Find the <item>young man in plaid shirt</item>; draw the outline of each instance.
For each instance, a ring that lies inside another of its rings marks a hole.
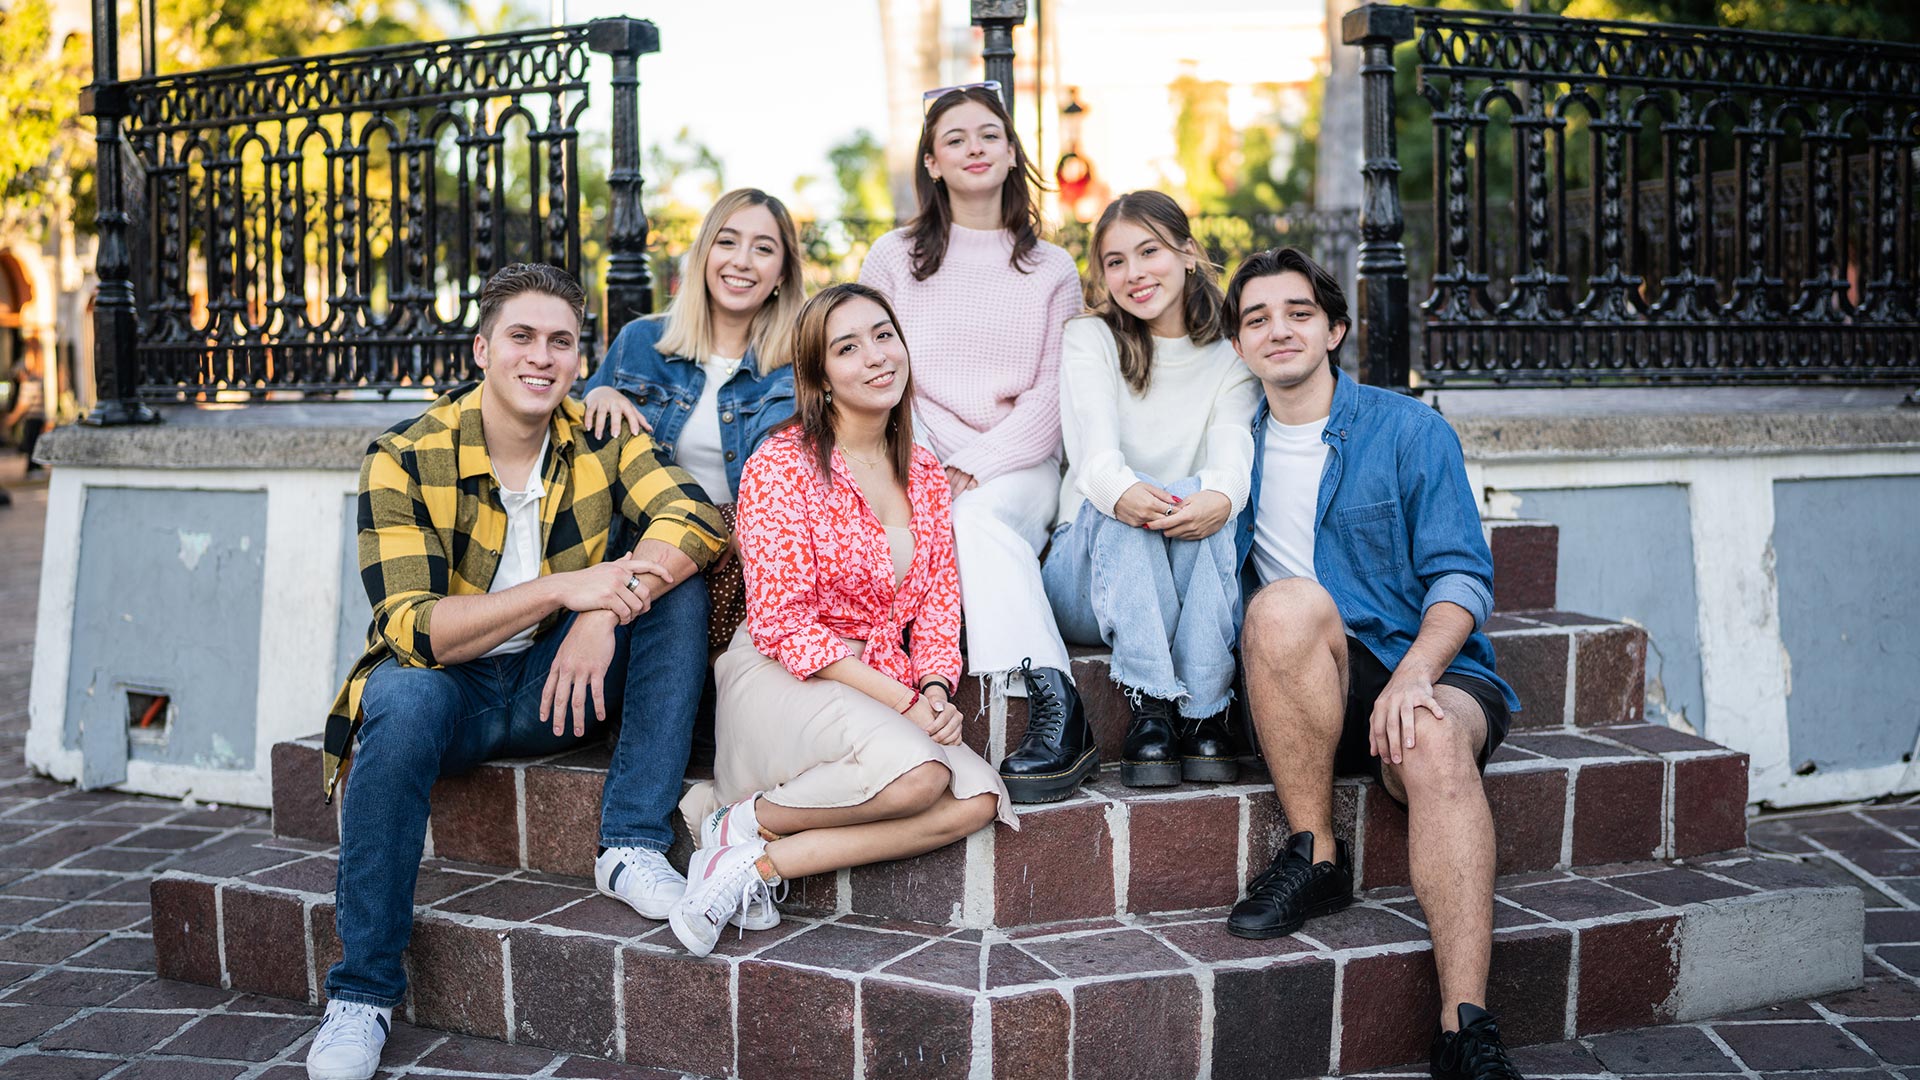
[[[306,1062],[312,1080],[363,1080],[372,1076],[406,980],[401,957],[410,935],[413,896],[434,782],[499,757],[549,754],[576,745],[613,716],[622,722],[602,796],[597,887],[649,917],[663,920],[686,886],[663,857],[673,838],[669,817],[680,796],[706,660],[707,592],[700,571],[723,551],[728,535],[718,512],[688,473],[658,457],[646,434],[593,438],[568,392],[577,373],[586,296],[570,274],[547,265],[519,264],[499,270],[482,289],[474,356],[484,380],[455,390],[373,442],[362,470],[358,513],[360,566],[374,612],[366,651],[335,700],[326,728],[324,785],[330,799],[349,753],[337,886],[337,926],[344,957],[327,975],[328,1012]],[[624,530],[639,539],[627,554],[606,558]]]

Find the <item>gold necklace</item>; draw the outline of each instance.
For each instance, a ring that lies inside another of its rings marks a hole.
[[[852,453],[845,445],[841,445],[840,449],[844,456],[868,468],[878,468],[884,460],[884,454],[881,460],[869,460]]]

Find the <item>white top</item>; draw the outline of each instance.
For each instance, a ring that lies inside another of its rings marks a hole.
[[[488,589],[489,593],[499,593],[533,580],[539,576],[541,568],[541,524],[539,504],[545,493],[541,474],[549,447],[550,434],[545,438],[528,476],[526,490],[515,491],[500,482],[499,495],[507,516],[507,529],[499,563]],[[530,648],[537,623],[527,627],[485,653],[485,657],[514,654]]]
[[[1268,415],[1263,451],[1261,500],[1255,514],[1251,559],[1261,584],[1288,577],[1301,577],[1317,581],[1314,565],[1315,528],[1318,494],[1329,448],[1322,438],[1326,425],[1326,418],[1299,425],[1285,425]]]
[[[1120,372],[1118,347],[1111,330],[1098,318],[1084,317],[1068,322],[1062,344],[1061,417],[1067,463],[1055,525],[1073,520],[1084,500],[1111,517],[1119,497],[1144,474],[1165,485],[1197,474],[1202,488],[1227,495],[1237,516],[1248,499],[1252,461],[1251,423],[1262,387],[1225,339],[1197,347],[1187,338],[1157,338],[1146,393],[1135,395]]]
[[[715,355],[701,363],[705,376],[702,392],[686,421],[676,445],[675,459],[703,488],[712,503],[721,504],[734,502],[734,496],[726,471],[717,401],[718,389],[733,377],[743,360]]]

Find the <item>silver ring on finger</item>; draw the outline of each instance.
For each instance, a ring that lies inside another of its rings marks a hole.
[[[628,589],[637,593],[640,589],[640,582],[637,575],[630,575],[625,584]]]
[[[1175,508],[1170,506],[1163,510],[1162,516],[1172,516],[1175,512]]]

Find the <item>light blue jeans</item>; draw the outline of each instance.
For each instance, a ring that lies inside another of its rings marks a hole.
[[[1171,540],[1155,532],[1125,524],[1085,502],[1073,521],[1056,528],[1042,571],[1043,584],[1063,637],[1077,644],[1109,646],[1114,680],[1130,692],[1177,702],[1182,717],[1203,718],[1222,712],[1230,702],[1235,665],[1233,650],[1240,618],[1240,597],[1233,529],[1228,526],[1199,541]],[[1169,493],[1183,498],[1200,491],[1197,477],[1162,486]]]

